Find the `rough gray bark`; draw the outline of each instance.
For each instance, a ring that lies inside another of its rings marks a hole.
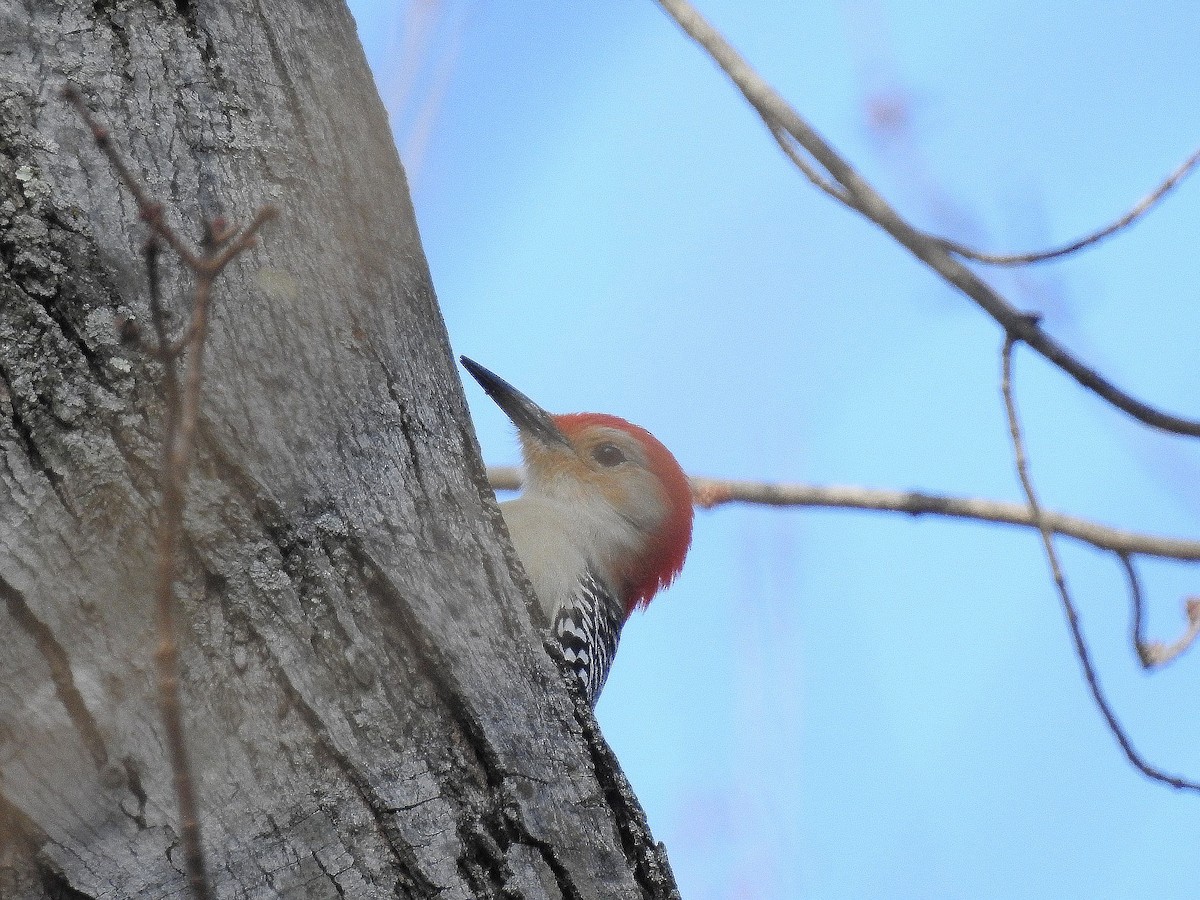
[[[389,132],[348,13],[338,0],[195,2],[0,0],[0,771],[0,897],[181,896],[174,799],[153,689],[150,547],[162,403],[159,366],[116,342],[114,316],[148,317],[135,207],[57,90],[76,82],[177,228],[192,235],[202,214],[243,218],[272,201],[283,217],[219,280],[196,467],[191,484],[180,596],[183,690],[212,882],[220,897],[666,897],[676,894],[668,866],[611,754],[547,657],[506,554]],[[181,312],[188,279],[167,264],[165,294]]]

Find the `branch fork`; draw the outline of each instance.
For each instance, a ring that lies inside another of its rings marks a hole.
[[[162,204],[151,199],[114,147],[109,130],[94,118],[76,87],[66,86],[61,95],[76,108],[95,142],[137,203],[140,218],[150,229],[142,249],[149,282],[151,320],[156,334],[153,345],[143,340],[137,323],[127,318],[116,323],[122,340],[136,343],[164,364],[165,422],[160,474],[160,500],[155,531],[156,554],[155,597],[157,644],[154,651],[159,697],[180,818],[180,837],[190,890],[195,900],[209,900],[211,895],[202,843],[198,808],[188,752],[179,683],[179,656],[174,589],[178,573],[178,555],[202,389],[204,354],[214,282],[232,261],[255,245],[260,228],[278,215],[273,206],[263,206],[243,229],[233,226],[223,216],[204,222],[200,251],[194,251],[166,221]],[[171,339],[160,289],[158,262],[165,243],[195,277],[190,319],[181,336]],[[181,383],[179,364],[186,355],[187,366]]]
[[[1012,356],[1016,343],[1023,343],[1112,406],[1150,427],[1185,436],[1200,437],[1200,421],[1162,411],[1124,391],[1068,351],[1040,328],[1040,318],[1020,311],[964,264],[964,260],[999,266],[1027,265],[1069,256],[1127,228],[1155,207],[1171,190],[1200,165],[1200,149],[1194,153],[1146,197],[1118,220],[1060,248],[1024,254],[990,254],[920,230],[907,221],[771,86],[687,0],[655,0],[691,39],[692,38],[735,84],[792,163],[818,189],[876,224],[938,275],[980,306],[1004,330],[1002,389],[1018,475],[1027,500],[1020,524],[1038,528],[1079,658],[1094,699],[1129,760],[1144,775],[1178,788],[1200,791],[1200,784],[1171,776],[1149,765],[1134,749],[1100,687],[1054,547],[1053,536],[1064,519],[1042,510],[1032,483],[1011,385]],[[1147,669],[1165,664],[1189,648],[1200,633],[1200,598],[1187,601],[1188,628],[1180,639],[1169,645],[1142,641],[1140,587],[1130,559],[1131,547],[1109,546],[1128,568],[1135,611],[1134,646]],[[701,484],[695,494],[700,505],[712,507],[735,499],[727,484]],[[760,502],[781,503],[768,485]]]

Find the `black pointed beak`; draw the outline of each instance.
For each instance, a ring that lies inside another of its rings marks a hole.
[[[553,421],[551,415],[511,385],[489,370],[463,355],[460,362],[516,426],[522,434],[532,437],[548,447],[560,447],[573,450],[572,446]]]

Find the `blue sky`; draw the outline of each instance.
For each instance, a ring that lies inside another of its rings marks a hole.
[[[1020,500],[998,389],[1000,331],[875,228],[813,190],[789,165],[730,84],[649,0],[594,3],[419,2],[428,29],[407,5],[361,0],[351,3],[409,169],[418,221],[454,349],[480,360],[553,411],[612,411],[653,430],[693,474],[856,484]],[[733,508],[698,514],[693,550],[681,580],[629,625],[597,715],[669,852],[685,898],[1181,898],[1196,896],[1193,841],[1200,799],[1149,783],[1130,770],[1089,699],[1035,535],[977,525],[848,513]],[[1060,243],[1117,216],[1200,144],[1200,71],[1194,66],[1200,4],[815,2],[706,2],[700,8],[786,97],[916,223],[1002,250]],[[1131,232],[1062,264],[987,276],[1019,306],[1044,310],[1053,333],[1127,388],[1176,412],[1200,415],[1194,348],[1200,319],[1199,184],[1187,184]],[[1028,352],[1019,352],[1016,381],[1036,480],[1046,505],[1129,528],[1198,536],[1200,445],[1153,434],[1113,412]],[[1128,604],[1117,562],[1064,540],[1062,558],[1104,681],[1137,746],[1166,769],[1200,778],[1199,655],[1150,677],[1139,671],[1127,642]],[[1197,567],[1144,563],[1152,635],[1170,640],[1182,629],[1181,598],[1200,591]],[[487,461],[516,462],[512,429],[478,389],[467,390]],[[882,141],[866,124],[867,96],[898,97],[910,123],[901,141]]]

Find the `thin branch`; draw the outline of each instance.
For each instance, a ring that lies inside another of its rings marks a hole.
[[[1125,229],[1140,219],[1154,207],[1200,164],[1200,150],[1197,150],[1175,170],[1154,190],[1143,198],[1124,215],[1110,224],[1072,242],[1051,250],[1014,254],[992,254],[977,250],[966,245],[946,238],[936,238],[942,247],[954,254],[985,264],[997,266],[1019,266],[1038,263],[1065,257],[1099,242]]]
[[[166,312],[162,301],[158,262],[161,255],[162,246],[157,235],[152,233],[144,243],[143,250],[149,288],[149,304],[157,341],[157,351],[163,353],[170,344]],[[174,366],[172,366],[169,373],[174,374]]]
[[[816,167],[797,150],[794,139],[781,127],[767,123],[771,133],[781,149],[805,177],[820,190],[844,204],[849,204],[849,199],[845,191],[828,181],[817,171]]]
[[[917,229],[900,216],[883,197],[733,49],[731,45],[685,0],[655,0],[688,35],[701,46],[726,73],[772,132],[781,128],[797,142],[828,175],[834,186],[845,191],[844,203],[885,230],[906,249],[979,306],[1003,328],[1006,334],[1018,339],[1108,403],[1145,424],[1172,433],[1200,437],[1200,421],[1177,416],[1158,409],[1123,391],[1070,353],[1039,327],[1038,320],[1020,311],[947,250],[940,239]]]
[[[847,486],[822,486],[792,483],[771,483],[692,477],[691,482],[696,504],[706,509],[737,503],[769,506],[867,510],[917,515],[931,515],[1031,528],[1040,526],[1028,504],[909,491],[896,491]],[[1110,527],[1084,519],[1050,511],[1043,511],[1044,521],[1051,531],[1090,544],[1098,549],[1123,555],[1140,555],[1187,561],[1200,561],[1200,541],[1143,534]],[[489,482],[495,490],[518,490],[521,484],[521,470],[516,467],[488,467]]]
[[[1200,792],[1200,784],[1164,772],[1148,763],[1135,748],[1116,716],[1102,688],[1054,546],[1053,532],[1042,512],[1029,472],[1028,461],[1012,386],[1012,359],[1015,340],[1011,335],[1006,337],[1002,354],[1002,392],[1013,448],[1017,473],[1030,507],[1038,524],[1043,546],[1068,624],[1075,650],[1091,693],[1108,726],[1130,763],[1147,777],[1176,788]]]
[[[1170,644],[1164,644],[1160,642],[1151,642],[1143,646],[1143,659],[1147,668],[1157,668],[1172,662],[1192,647],[1200,635],[1200,597],[1190,597],[1185,603],[1185,612],[1187,619],[1187,628],[1182,636]]]
[[[109,130],[98,122],[92,115],[78,90],[74,86],[68,85],[62,89],[62,96],[72,104],[89,129],[97,146],[106,156],[121,181],[131,193],[139,209],[139,215],[151,226],[152,230],[166,242],[185,264],[192,268],[198,266],[199,260],[163,219],[162,205],[152,200],[128,168],[112,143]]]
[[[154,654],[161,707],[180,818],[180,837],[184,852],[184,864],[192,894],[198,900],[211,898],[180,697],[175,585],[178,574],[178,558],[203,380],[203,366],[214,280],[231,261],[254,244],[259,227],[277,215],[272,207],[263,207],[241,234],[222,219],[205,223],[201,253],[193,252],[165,221],[160,204],[152,200],[121,159],[111,141],[108,130],[94,119],[76,88],[65,87],[62,95],[76,107],[95,140],[138,205],[140,215],[152,229],[143,249],[149,282],[151,316],[157,341],[155,354],[164,364],[166,406],[160,477],[160,500],[156,530],[155,606],[158,643]],[[175,341],[170,338],[160,288],[158,261],[161,250],[160,239],[173,249],[195,278],[191,317],[183,334]],[[177,363],[186,355],[187,364],[181,385]]]
[[[1200,597],[1189,597],[1184,604],[1187,626],[1182,636],[1170,644],[1154,641],[1146,641],[1144,637],[1144,604],[1141,583],[1132,558],[1122,552],[1119,557],[1125,569],[1129,583],[1132,609],[1132,643],[1142,665],[1146,669],[1159,668],[1175,660],[1192,646],[1200,635]]]
[[[255,245],[257,241],[257,232],[266,224],[279,216],[277,210],[271,206],[265,206],[259,210],[249,224],[238,234],[236,229],[231,229],[224,240],[217,240],[217,246],[229,242],[224,251],[211,257],[209,264],[214,277],[222,272],[224,268],[238,256]]]
[[[1131,637],[1132,645],[1143,667],[1150,668],[1152,664],[1146,652],[1146,643],[1144,639],[1145,621],[1145,606],[1143,598],[1143,591],[1140,578],[1137,572],[1133,558],[1128,553],[1118,553],[1118,558],[1124,567],[1128,580],[1132,614],[1131,631]]]

